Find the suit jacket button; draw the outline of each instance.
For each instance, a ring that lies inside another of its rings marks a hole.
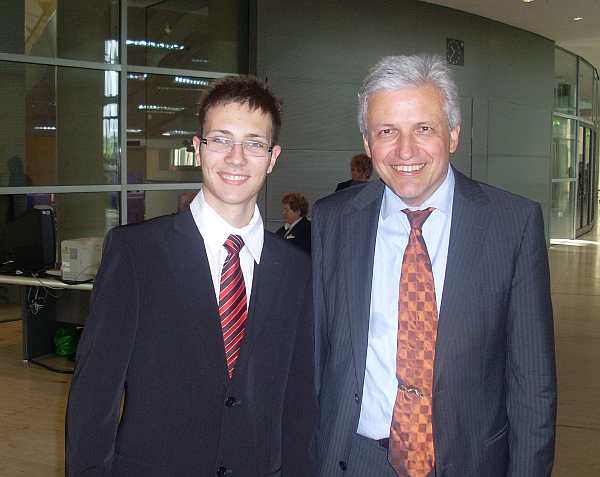
[[[359,400],[359,396],[356,392],[354,395],[354,399],[358,404]]]
[[[230,396],[226,399],[225,403],[226,407],[230,408],[235,407],[241,404],[241,401],[240,401],[236,398],[234,396]]]
[[[228,476],[232,475],[232,470],[227,468],[223,466],[219,466],[217,469],[217,476],[220,477]]]
[[[346,471],[347,469],[347,463],[345,461],[341,461],[340,460],[339,465],[342,471]]]

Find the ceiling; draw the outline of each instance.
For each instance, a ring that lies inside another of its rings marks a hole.
[[[423,0],[429,3],[440,5],[485,17],[535,33],[555,41],[557,45],[584,58],[591,63],[600,71],[600,0],[535,0],[529,3],[517,0]],[[573,20],[577,17],[582,17],[578,22]]]

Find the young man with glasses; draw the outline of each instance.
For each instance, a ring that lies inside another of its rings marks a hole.
[[[255,200],[282,149],[277,144],[280,121],[280,103],[263,84],[249,77],[230,77],[219,82],[206,94],[199,109],[200,131],[194,142],[196,157],[203,174],[203,186],[186,211],[133,226],[120,227],[107,235],[103,262],[95,286],[91,314],[85,326],[69,400],[67,442],[68,475],[137,476],[308,476],[312,474],[309,446],[315,411],[313,391],[313,333],[309,258],[274,235],[265,231]],[[301,273],[285,274],[290,261]]]

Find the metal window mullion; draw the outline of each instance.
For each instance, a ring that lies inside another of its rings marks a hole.
[[[77,68],[89,69],[107,71],[121,71],[121,65],[117,64],[65,59],[46,57],[31,56],[18,54],[0,53],[0,61],[4,61],[20,63],[55,66]]]
[[[170,68],[133,65],[127,65],[126,67],[128,72],[142,73],[159,75],[180,76],[194,77],[216,79],[222,78],[228,76],[239,76],[239,73],[228,73],[209,71],[191,70]],[[124,68],[125,64],[123,64]]]
[[[79,193],[102,192],[117,192],[121,190],[121,187],[117,185],[80,185],[76,186],[37,186],[15,187],[0,187],[0,195],[23,194],[29,194],[44,193],[42,194],[53,193],[59,194],[66,193]]]
[[[121,0],[120,5],[121,10],[120,19],[120,61],[122,66],[120,80],[120,182],[121,186],[120,191],[120,221],[121,225],[127,224],[128,220],[127,197],[127,113],[127,103],[128,96],[127,81],[128,63],[126,42],[128,33],[127,26],[128,17],[127,12],[127,0]]]
[[[131,184],[127,184],[125,188],[127,192],[128,191],[159,191],[182,190],[196,190],[200,188],[202,183],[200,182],[186,182],[184,183],[151,183]]]

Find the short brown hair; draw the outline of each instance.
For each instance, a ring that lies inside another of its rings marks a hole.
[[[288,204],[291,210],[295,212],[299,211],[301,216],[301,217],[305,217],[308,213],[309,208],[309,204],[307,200],[302,193],[291,192],[284,195],[282,201],[283,204]]]
[[[251,76],[230,76],[215,82],[201,101],[198,111],[200,130],[201,137],[207,113],[210,108],[219,105],[225,105],[233,103],[246,104],[252,110],[260,109],[263,113],[270,115],[272,123],[272,144],[277,144],[279,133],[281,126],[281,100],[272,93],[267,86],[256,78]]]
[[[358,154],[352,157],[351,162],[351,167],[354,167],[359,170],[365,173],[368,179],[372,175],[372,162],[371,158],[367,155],[363,153],[364,154]]]

